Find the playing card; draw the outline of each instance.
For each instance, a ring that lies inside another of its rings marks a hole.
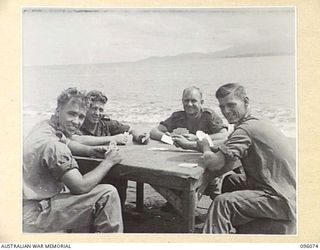
[[[171,137],[166,135],[167,134],[163,134],[161,138],[161,141],[168,144],[173,145],[174,142],[173,141]]]

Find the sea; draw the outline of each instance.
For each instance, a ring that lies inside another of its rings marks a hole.
[[[81,90],[88,90],[96,89],[105,93],[109,99],[106,108],[106,114],[111,118],[128,124],[133,128],[147,132],[161,121],[167,118],[173,112],[182,109],[182,92],[185,87],[196,86],[203,90],[204,106],[212,109],[222,116],[215,98],[215,92],[220,85],[230,82],[239,82],[247,88],[252,112],[270,120],[289,137],[296,137],[297,101],[295,55],[274,55],[272,56],[261,56],[222,58],[201,58],[189,60],[147,60],[138,62],[120,63],[62,65],[48,66],[26,66],[22,68],[22,115],[23,136],[27,135],[33,125],[42,120],[50,118],[55,110],[57,97],[65,88],[76,87]]]

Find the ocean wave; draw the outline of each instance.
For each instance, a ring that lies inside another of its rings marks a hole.
[[[119,106],[108,109],[108,114],[105,115],[110,118],[126,124],[137,126],[142,125],[143,127],[150,128],[156,126],[159,122],[164,120],[169,117],[174,110],[167,108],[162,108],[155,106],[144,106],[142,107],[137,105],[132,107],[124,106]],[[296,136],[296,121],[295,117],[290,110],[280,109],[272,109],[264,110],[257,108],[259,109],[255,109],[253,113],[256,113],[260,116],[268,119],[284,132],[287,136],[294,137]],[[28,124],[32,123],[32,121],[38,121],[42,119],[48,119],[54,112],[33,110],[27,109],[29,110],[23,110],[23,119],[29,121]]]

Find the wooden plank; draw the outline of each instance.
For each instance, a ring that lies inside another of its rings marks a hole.
[[[144,183],[142,182],[136,182],[136,208],[138,212],[143,212],[144,202]]]
[[[183,220],[184,219],[182,227],[182,231],[188,233],[192,233],[194,232],[195,220],[196,197],[196,192],[194,191],[189,191],[191,192],[185,191],[182,196]]]

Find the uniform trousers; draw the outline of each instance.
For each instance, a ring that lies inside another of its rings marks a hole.
[[[72,231],[106,233],[119,233],[123,232],[123,225],[120,201],[117,190],[112,185],[104,184],[99,184],[89,192],[81,195],[76,195],[69,193],[60,193],[49,199],[40,201],[30,200],[25,200],[23,206],[23,232],[43,232]]]
[[[288,206],[285,200],[278,196],[273,195],[265,191],[250,189],[246,181],[246,178],[244,174],[231,174],[233,175],[226,176],[222,185],[222,193],[215,198],[211,204],[208,211],[207,218],[204,225],[203,233],[228,234],[236,231],[235,227],[245,224],[259,218],[267,218],[277,220],[288,220]]]

